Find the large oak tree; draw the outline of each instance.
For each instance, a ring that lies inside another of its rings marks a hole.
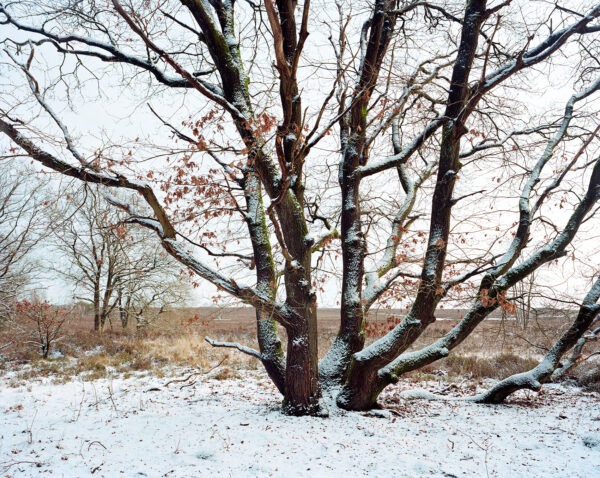
[[[337,404],[352,411],[373,407],[380,392],[403,374],[446,356],[497,308],[512,309],[509,290],[543,265],[554,263],[566,254],[582,224],[590,218],[600,195],[600,160],[593,156],[598,129],[592,106],[599,89],[597,54],[600,4],[581,2],[453,1],[404,1],[334,2],[183,0],[182,1],[9,1],[0,7],[5,59],[11,74],[30,90],[26,96],[18,89],[5,95],[0,106],[0,130],[12,141],[15,156],[25,155],[53,171],[85,181],[139,193],[148,207],[138,212],[127,200],[107,199],[130,214],[127,222],[154,230],[166,250],[199,277],[256,310],[258,351],[227,343],[258,357],[284,397],[284,412],[297,415],[320,413],[322,389],[338,390]],[[105,134],[101,144],[70,135],[70,126],[51,101],[52,92],[77,89],[85,96],[88,82],[111,83],[120,78],[120,95],[134,97],[145,87],[149,103],[147,121],[156,124],[156,137],[132,138],[129,144]],[[540,366],[528,376],[503,381],[480,400],[499,401],[520,387],[537,388],[559,365],[560,357],[580,339],[597,315],[598,283],[587,294],[575,323]],[[327,275],[340,277],[340,329],[325,358],[318,362],[317,311],[318,287]],[[440,303],[470,299],[467,315],[445,336],[421,350],[407,351],[434,320]],[[368,311],[376,304],[402,299],[408,306],[402,320],[387,334],[366,346],[365,323]],[[555,70],[568,78],[573,94],[560,109],[543,115],[524,109],[539,90],[549,86]],[[511,218],[483,210],[495,199],[514,208]],[[548,203],[562,194],[561,205],[569,214],[553,215]],[[286,330],[287,346],[284,354],[276,326]],[[47,122],[31,117],[32,100]],[[170,108],[179,95],[182,107]],[[40,66],[54,64],[42,75]]]

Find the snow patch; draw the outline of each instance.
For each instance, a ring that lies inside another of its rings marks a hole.
[[[444,399],[440,396],[426,390],[418,389],[412,390],[406,390],[400,393],[399,397],[405,400],[433,400]]]
[[[394,413],[345,412],[325,397],[330,418],[285,416],[280,413],[281,397],[263,372],[240,371],[241,379],[217,380],[202,376],[192,386],[164,385],[171,378],[142,377],[103,379],[92,382],[75,381],[56,385],[48,379],[11,386],[12,374],[0,376],[0,467],[6,474],[23,478],[44,476],[61,477],[85,476],[102,477],[136,476],[180,478],[193,476],[274,477],[423,477],[465,476],[526,477],[558,476],[563,477],[597,476],[600,469],[600,453],[589,445],[598,442],[597,422],[590,419],[600,415],[599,396],[557,387],[556,399],[552,399],[552,389],[540,397],[538,406],[526,407],[517,405],[487,406],[465,401],[393,401],[400,387],[388,387],[382,395],[382,403],[395,405]],[[561,414],[568,415],[568,420],[558,418]]]

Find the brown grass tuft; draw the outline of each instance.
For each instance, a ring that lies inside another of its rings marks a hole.
[[[484,358],[472,356],[452,355],[446,358],[422,368],[418,372],[431,374],[435,375],[439,370],[448,375],[457,376],[465,376],[473,379],[492,378],[501,379],[513,374],[526,371],[534,367],[538,364],[537,360],[530,358],[523,358],[511,353],[502,353],[490,358]]]

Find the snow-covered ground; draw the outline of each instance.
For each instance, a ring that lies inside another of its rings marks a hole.
[[[347,413],[330,406],[330,418],[286,417],[279,412],[279,397],[264,375],[258,372],[244,372],[241,379],[214,380],[201,375],[194,385],[181,388],[182,383],[173,383],[165,388],[166,379],[147,377],[55,384],[38,382],[16,388],[9,386],[10,374],[0,378],[0,476],[97,477],[384,477],[482,476],[513,477],[600,477],[600,398],[596,395],[554,386],[545,388],[545,393],[531,401],[498,406],[487,406],[455,401],[406,401],[397,398],[398,388],[387,393],[387,400],[395,403],[396,411],[378,414]]]

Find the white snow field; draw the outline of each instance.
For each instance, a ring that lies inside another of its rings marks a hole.
[[[262,372],[242,372],[242,379],[218,380],[201,375],[192,387],[173,382],[165,389],[166,380],[150,376],[88,382],[76,381],[60,384],[40,382],[14,387],[9,373],[0,378],[0,477],[307,477],[449,477],[475,476],[506,477],[600,477],[600,396],[573,388],[546,386],[542,395],[530,394],[530,400],[521,399],[507,405],[491,406],[455,401],[407,401],[398,397],[400,388],[395,386],[383,396],[396,412],[348,413],[329,405],[330,418],[286,417],[279,412],[279,396]]]

